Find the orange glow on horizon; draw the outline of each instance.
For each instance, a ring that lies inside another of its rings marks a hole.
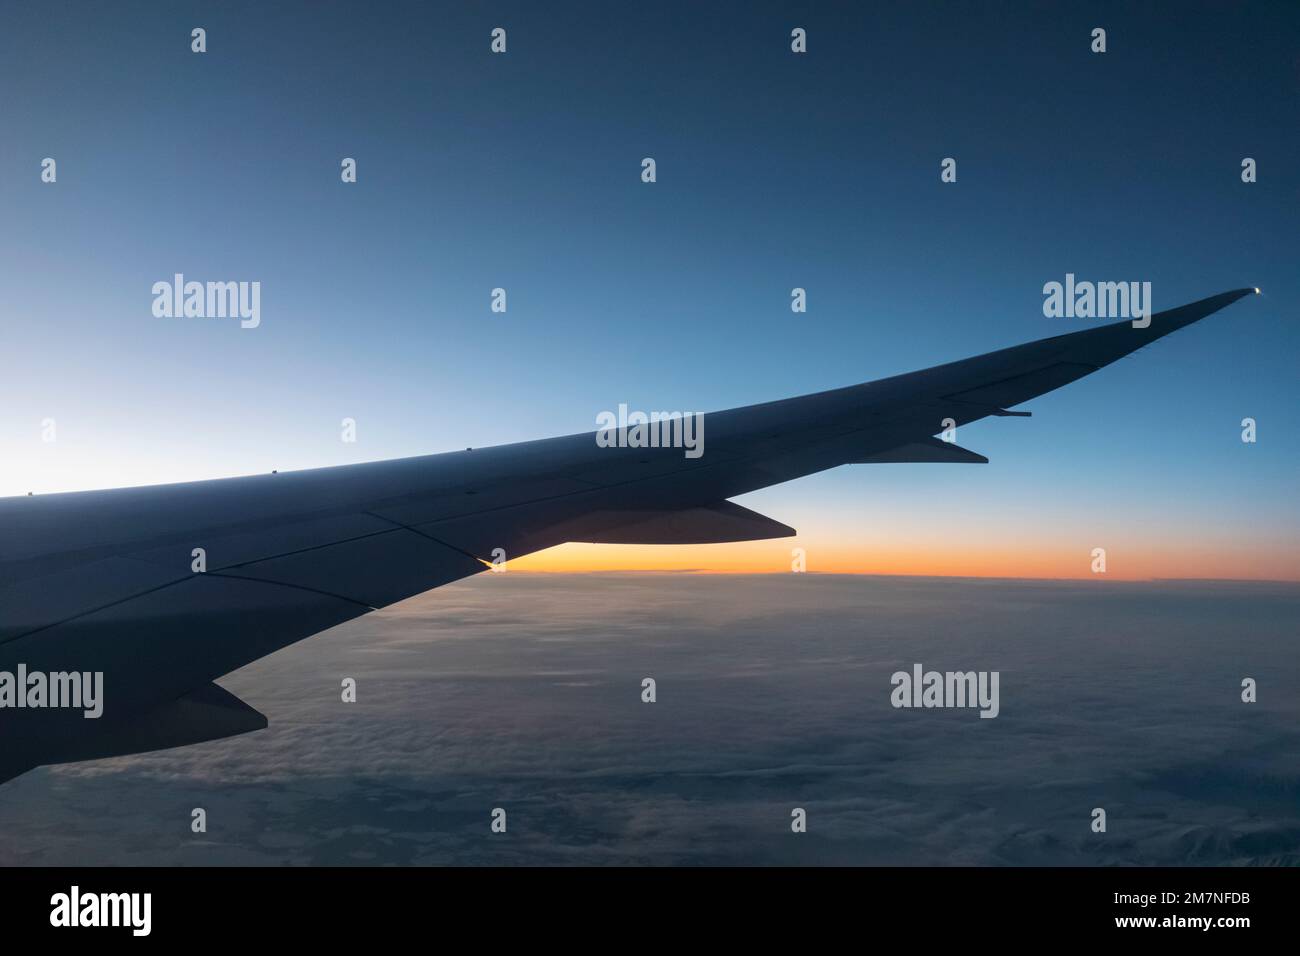
[[[869,553],[856,549],[791,539],[716,545],[655,546],[569,544],[509,561],[510,571],[545,573],[584,573],[618,571],[688,572],[724,574],[791,573],[793,548],[802,547],[806,554],[805,570],[812,573],[955,577],[1130,580],[1196,579],[1300,581],[1300,566],[1296,554],[1233,544],[1195,549],[1183,545],[1111,550],[1107,555],[1107,573],[1092,574],[1090,553],[1047,547],[1039,549],[956,546],[941,551],[925,548],[879,550]]]

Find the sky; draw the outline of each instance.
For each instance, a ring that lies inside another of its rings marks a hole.
[[[1151,281],[1156,310],[1247,285],[1264,293],[1030,406],[1034,418],[991,420],[962,428],[958,442],[991,458],[985,466],[884,465],[843,468],[744,497],[742,503],[799,529],[798,539],[692,548],[563,547],[514,562],[518,570],[674,569],[786,572],[799,546],[810,570],[965,576],[1091,578],[1091,549],[1107,548],[1109,578],[1300,578],[1297,405],[1300,190],[1291,169],[1300,143],[1300,8],[1289,4],[890,5],[767,3],[608,5],[593,3],[139,3],[7,5],[0,16],[0,496],[160,483],[400,457],[594,430],[598,412],[619,407],[708,411],[853,384],[1097,324],[1042,315],[1043,285],[1071,274],[1096,281]],[[152,286],[178,272],[193,280],[261,282],[261,323],[154,316]],[[792,28],[807,29],[808,53],[790,52]],[[207,30],[207,53],[191,53],[191,28]],[[492,28],[507,30],[507,53],[490,52]],[[340,181],[342,158],[357,159],[357,183]],[[807,289],[808,312],[790,311],[793,287]],[[943,158],[957,159],[957,182],[939,181]],[[1093,27],[1107,29],[1107,52],[1091,53]],[[1242,158],[1257,160],[1258,182],[1241,182]],[[507,289],[507,312],[489,310],[494,287]],[[1258,441],[1241,442],[1242,418],[1257,420]],[[57,160],[57,183],[41,182],[43,158]],[[641,182],[642,158],[656,159],[657,182]],[[340,441],[342,419],[356,420],[357,442]]]

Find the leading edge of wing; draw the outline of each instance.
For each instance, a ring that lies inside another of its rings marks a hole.
[[[1146,327],[1134,327],[1131,320],[1041,339],[917,371],[855,385],[708,414],[710,439],[737,437],[759,447],[773,443],[753,439],[757,436],[786,437],[795,433],[820,434],[824,453],[815,464],[789,470],[779,481],[795,477],[937,434],[949,424],[964,425],[991,415],[1006,414],[1005,409],[1064,386],[1256,292],[1255,288],[1229,291],[1152,315]],[[727,498],[752,488],[727,488]]]
[[[1218,294],[1151,315],[1149,323],[1140,328],[1128,320],[1040,339],[960,360],[855,386],[815,394],[824,396],[865,388],[884,387],[927,378],[960,380],[974,379],[953,387],[946,395],[958,395],[966,391],[1000,384],[1001,380],[989,380],[986,375],[1000,368],[1023,368],[1029,371],[1061,367],[1037,382],[1027,384],[1032,391],[1016,401],[1024,401],[1053,390],[1110,364],[1166,336],[1195,323],[1247,296],[1260,294],[1257,288],[1243,288]]]
[[[844,410],[844,399],[856,408],[876,400],[913,401],[928,390],[931,401],[1004,382],[1010,376],[1063,365],[1036,381],[1022,383],[1032,392],[1017,400],[1023,401],[1060,387],[1212,314],[1258,290],[1246,288],[1226,292],[1152,315],[1147,328],[1133,328],[1131,320],[1049,337],[924,369],[868,382],[707,413],[711,436],[808,423],[807,416]],[[228,495],[242,506],[250,503],[243,492],[277,485],[292,497],[325,486],[333,503],[374,496],[370,487],[353,495],[339,486],[367,484],[380,468],[389,494],[397,494],[415,478],[427,476],[429,467],[444,464],[456,472],[466,469],[486,478],[512,475],[525,458],[537,465],[577,451],[597,448],[591,431],[456,452],[445,452],[372,462],[279,472],[278,476],[255,475],[106,490],[55,493],[36,497],[35,502],[55,506],[62,502],[128,504],[136,500],[156,517],[158,507],[172,504],[187,510],[194,494]],[[970,414],[953,416],[962,424],[996,412],[986,400],[971,403]],[[33,498],[0,498],[8,519],[18,521],[25,516],[17,507]],[[253,495],[264,502],[272,496]],[[706,465],[706,456],[693,464]]]
[[[1244,288],[1221,293],[1181,306],[1153,314],[1145,325],[1135,325],[1133,320],[1126,320],[1098,327],[1060,335],[989,353],[988,356],[1013,355],[1019,350],[1040,349],[1059,352],[1058,361],[1092,366],[1093,370],[1101,368],[1166,336],[1195,323],[1247,296],[1259,294],[1256,288]]]

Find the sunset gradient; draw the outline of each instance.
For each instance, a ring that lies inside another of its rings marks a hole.
[[[1253,285],[1264,292],[1025,407],[1034,415],[963,426],[956,440],[990,464],[853,465],[745,496],[740,503],[799,530],[795,539],[694,547],[565,546],[509,562],[519,573],[629,569],[790,573],[793,547],[805,549],[807,572],[1098,579],[1201,578],[1300,580],[1300,311],[1300,198],[1291,169],[1300,144],[1295,108],[1295,5],[1206,6],[1171,30],[1169,14],[1140,3],[1107,10],[1110,51],[1090,52],[1091,20],[1051,4],[1002,17],[977,5],[776,3],[621,5],[617,19],[600,3],[304,5],[235,2],[202,9],[208,52],[190,52],[196,10],[175,5],[13,5],[0,36],[6,126],[1,158],[0,496],[185,481],[432,454],[593,431],[602,412],[620,407],[712,411],[856,384],[1096,325],[1098,320],[1044,315],[1043,285],[1066,277],[1150,283],[1155,311]],[[197,281],[260,282],[260,323],[153,315],[151,286],[180,273]],[[493,56],[488,31],[507,24],[511,52]],[[793,17],[810,37],[807,56],[789,51]],[[40,181],[42,158],[58,159],[57,183]],[[1243,156],[1258,162],[1258,182],[1241,181]],[[357,182],[341,182],[342,158],[357,160]],[[640,181],[644,157],[657,159],[657,182]],[[508,311],[491,312],[493,289],[508,290]],[[1106,574],[1092,573],[1093,549],[1106,549]],[[791,312],[793,289],[806,290],[807,312]],[[956,159],[956,182],[939,179],[946,157]],[[1257,442],[1241,441],[1246,418],[1257,423]]]

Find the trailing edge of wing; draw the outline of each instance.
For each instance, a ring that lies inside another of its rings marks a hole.
[[[984,456],[961,447],[955,444],[934,438],[929,438],[922,441],[911,442],[879,453],[858,457],[849,464],[883,463],[988,463],[988,459]]]
[[[788,537],[796,534],[795,529],[729,501],[722,501],[712,505],[672,510],[620,511],[603,511],[593,515],[570,540],[589,543],[634,544],[696,544],[733,542]],[[598,525],[604,525],[600,530],[587,530]]]
[[[124,755],[171,748],[220,739],[262,729],[269,725],[265,716],[215,683],[210,683],[180,698],[138,715],[117,721],[94,734],[83,734],[68,742],[48,763],[60,763]]]

